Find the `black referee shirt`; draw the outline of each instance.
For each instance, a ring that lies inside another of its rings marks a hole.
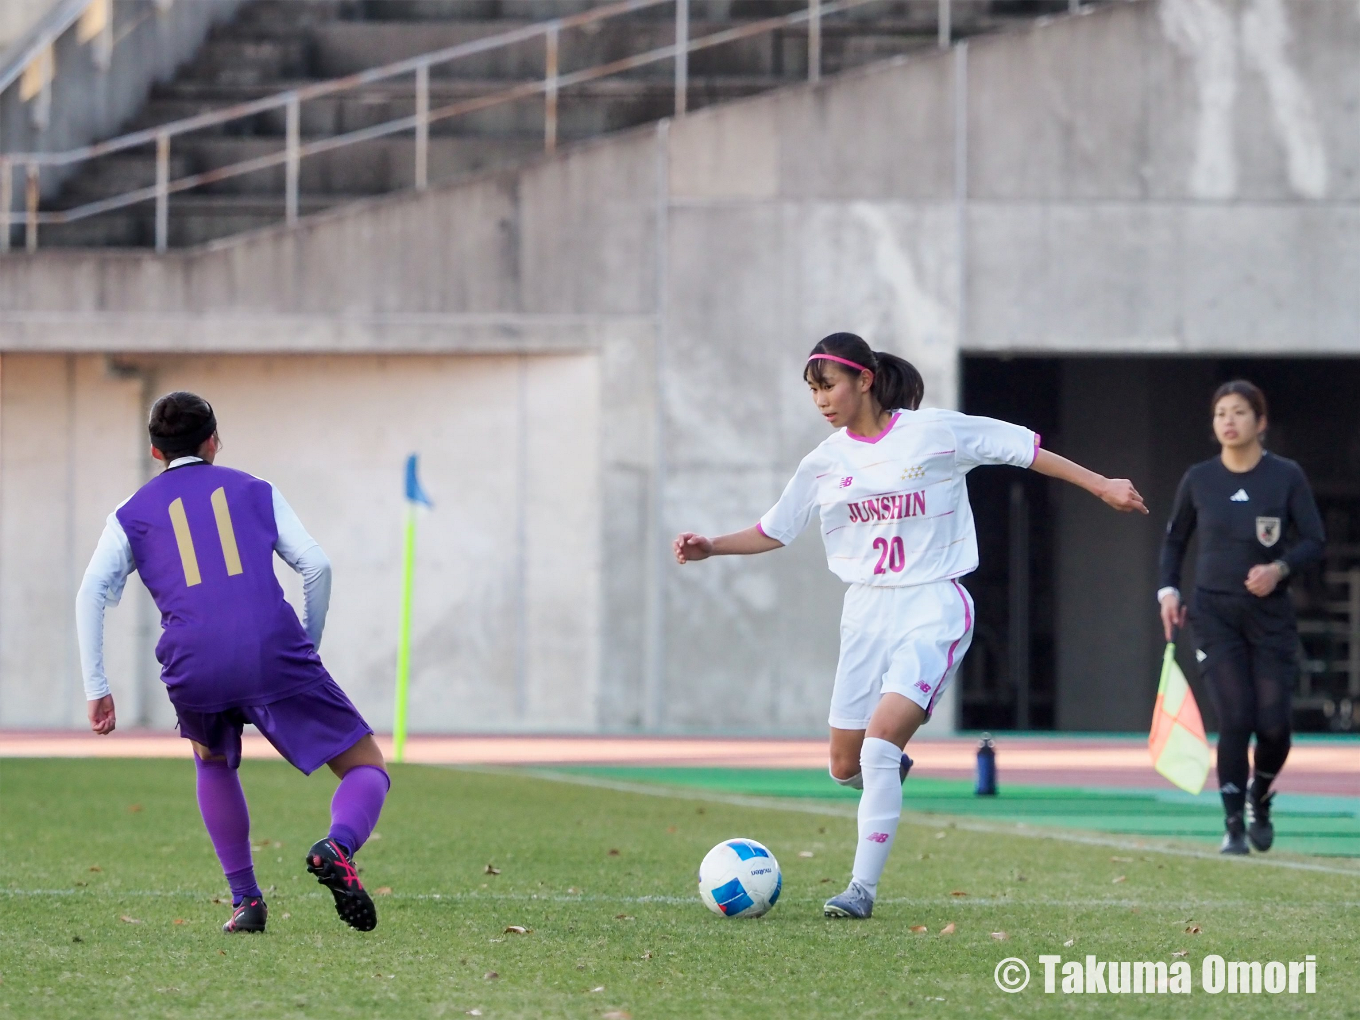
[[[1180,588],[1181,567],[1187,544],[1197,527],[1200,531],[1196,572],[1196,588],[1238,595],[1246,593],[1245,582],[1251,567],[1283,559],[1293,573],[1321,559],[1325,532],[1308,481],[1297,462],[1266,452],[1255,468],[1243,473],[1230,472],[1218,457],[1193,465],[1181,480],[1160,555],[1160,587]]]

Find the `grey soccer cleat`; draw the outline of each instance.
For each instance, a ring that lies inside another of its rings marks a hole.
[[[1249,795],[1246,803],[1248,819],[1246,834],[1251,846],[1259,852],[1267,852],[1273,844],[1274,830],[1270,818],[1271,802],[1275,793],[1271,792],[1259,799]]]
[[[1220,854],[1233,855],[1248,855],[1250,851],[1247,842],[1244,822],[1241,814],[1235,814],[1227,817],[1225,825],[1226,831],[1220,849]]]
[[[852,880],[846,891],[828,900],[824,905],[824,916],[832,918],[843,918],[866,919],[871,916],[875,898],[858,884]]]

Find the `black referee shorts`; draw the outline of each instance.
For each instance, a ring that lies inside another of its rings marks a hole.
[[[1190,620],[1197,643],[1197,656],[1218,716],[1220,732],[1256,733],[1276,740],[1288,736],[1291,726],[1291,696],[1299,671],[1297,625],[1292,601],[1283,591],[1261,599],[1246,592],[1240,595],[1196,590],[1192,601]]]

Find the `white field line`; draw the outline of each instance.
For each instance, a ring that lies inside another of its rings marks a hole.
[[[902,821],[907,824],[938,829],[943,826],[965,831],[1014,836],[1133,851],[1140,851],[1215,861],[1231,866],[1261,866],[1339,875],[1360,879],[1360,868],[1255,854],[1239,857],[1224,856],[1216,852],[1162,842],[1152,842],[1016,824],[991,823],[949,815],[929,815],[904,811]],[[627,782],[539,769],[521,769],[471,766],[450,766],[459,770],[506,776],[530,776],[551,781],[650,796],[843,818],[856,818],[856,810],[850,807],[778,798],[723,794],[693,789]]]
[[[1255,900],[1182,898],[1166,901],[1138,899],[1062,898],[1048,897],[1017,899],[1005,897],[969,897],[965,899],[942,897],[891,897],[878,899],[876,903],[957,909],[972,907],[1009,907],[1021,909],[1037,906],[1126,910],[1133,908],[1182,912],[1193,909],[1244,909],[1270,911],[1278,909],[1305,909],[1317,905],[1344,908],[1360,908],[1360,902],[1323,898],[1314,903],[1295,899],[1285,903],[1263,903]],[[453,893],[396,893],[383,895],[376,901],[495,902],[569,904],[651,904],[692,906],[699,903],[698,896],[650,895],[637,896],[457,892]],[[0,896],[23,898],[83,896],[115,901],[126,898],[211,900],[225,898],[224,894],[185,890],[94,890],[48,889],[26,890],[0,888]],[[301,899],[327,899],[328,895],[317,890],[279,895],[279,903]],[[785,896],[779,902],[821,903],[826,897]]]

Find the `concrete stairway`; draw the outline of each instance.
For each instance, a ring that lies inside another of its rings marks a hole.
[[[252,0],[233,21],[216,29],[192,61],[159,87],[127,130],[149,127],[599,5],[603,0]],[[432,124],[428,177],[439,182],[513,164],[543,151],[543,100],[537,97]],[[807,33],[802,26],[690,54],[688,106],[693,109],[807,79]],[[171,196],[168,243],[185,247],[281,221],[284,215],[284,169],[281,165]],[[299,211],[303,215],[358,198],[412,187],[415,149],[409,132],[306,158],[301,162]],[[562,91],[558,130],[562,144],[660,119],[673,111],[673,66],[667,62]],[[824,22],[823,71],[824,75],[936,43],[938,0],[888,0]],[[560,68],[564,73],[669,44],[674,38],[673,7],[665,5],[563,33]],[[282,149],[285,127],[282,109],[173,140],[171,178],[209,170]],[[542,78],[545,59],[541,39],[432,69],[430,91],[431,108]],[[306,142],[413,113],[414,81],[408,76],[302,104],[300,131]],[[93,161],[71,177],[48,208],[66,208],[155,183],[155,154],[150,146]],[[41,246],[151,246],[154,238],[154,205],[148,202],[74,223],[42,228]],[[955,36],[997,30],[1022,19],[1067,9],[1067,0],[953,0]],[[691,0],[691,37],[806,7],[806,0]]]

